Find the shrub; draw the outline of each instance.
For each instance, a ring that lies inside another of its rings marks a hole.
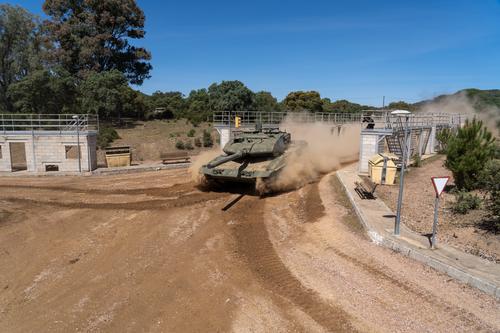
[[[200,138],[198,137],[194,139],[194,145],[197,147],[202,147],[202,143]]]
[[[186,141],[186,143],[184,145],[185,149],[189,150],[193,150],[194,148],[191,142],[192,141]]]
[[[495,159],[490,161],[486,164],[484,169],[481,174],[481,187],[487,192],[486,207],[489,213],[489,220],[487,223],[491,229],[495,230],[496,232],[500,231],[500,159]]]
[[[97,144],[100,149],[103,149],[110,146],[111,143],[115,140],[120,138],[118,134],[114,128],[107,126],[103,125],[105,126],[100,126],[99,129],[97,140]]]
[[[439,144],[438,151],[441,153],[445,152],[448,145],[448,143],[453,134],[452,130],[448,128],[444,128],[436,133],[436,138]]]
[[[460,189],[471,190],[478,187],[478,178],[481,171],[486,163],[493,158],[496,150],[495,143],[495,139],[492,135],[486,128],[481,121],[474,119],[470,122],[467,119],[464,127],[460,128],[457,133],[449,138],[446,151],[446,157],[445,165],[453,174],[456,186]]]
[[[452,212],[460,214],[466,214],[470,210],[476,209],[480,207],[481,203],[481,199],[476,195],[472,193],[460,190],[455,193],[455,202],[452,206]]]
[[[194,137],[194,136],[196,132],[194,129],[192,129],[188,131],[187,136],[190,137]]]
[[[209,131],[205,130],[203,132],[203,146],[206,147],[212,147],[213,145],[213,140]]]
[[[183,142],[179,140],[179,141],[176,142],[175,147],[180,150],[186,149],[185,148],[185,146]]]
[[[414,161],[413,165],[416,167],[421,167],[423,163],[422,160],[421,156],[420,155],[416,155],[414,159]]]

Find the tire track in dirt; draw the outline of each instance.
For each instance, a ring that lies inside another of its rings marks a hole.
[[[237,251],[251,270],[258,278],[260,283],[268,290],[279,295],[291,302],[328,331],[356,331],[351,324],[351,317],[342,309],[325,301],[313,290],[307,288],[289,271],[276,252],[271,241],[266,227],[264,223],[264,213],[265,199],[251,198],[241,203],[235,211],[231,213],[235,219],[244,215],[246,220],[232,226],[231,231],[236,240]]]
[[[162,210],[172,208],[180,208],[218,199],[225,197],[228,194],[213,192],[207,193],[201,192],[183,195],[177,197],[173,196],[170,200],[162,199],[147,200],[132,202],[104,202],[105,200],[98,202],[71,202],[63,201],[59,198],[54,198],[47,200],[36,200],[27,198],[11,197],[0,197],[1,200],[14,203],[43,206],[51,206],[63,208],[76,209],[110,210],[120,209],[123,210]],[[93,192],[93,190],[89,190],[89,192]]]
[[[57,192],[79,193],[83,193],[91,191],[93,194],[112,195],[120,194],[121,195],[141,195],[141,194],[158,197],[171,197],[176,194],[193,190],[193,183],[180,183],[163,187],[145,188],[121,189],[80,188],[76,187],[58,186],[23,185],[0,185],[0,189],[13,189],[50,191]]]
[[[414,296],[427,303],[434,306],[439,305],[447,310],[452,316],[457,317],[469,327],[474,328],[475,331],[480,331],[481,327],[475,326],[475,322],[472,318],[476,318],[476,321],[482,321],[477,316],[463,309],[454,307],[454,306],[417,287],[409,283],[396,278],[387,273],[388,269],[384,271],[384,267],[379,267],[364,262],[336,248],[330,246],[326,250],[332,251],[336,255],[351,263],[357,267],[363,270],[378,279],[388,281],[392,285],[414,295]],[[494,331],[493,327],[489,328]]]
[[[305,223],[313,223],[317,221],[325,215],[325,208],[322,203],[320,195],[318,186],[318,182],[314,182],[316,183],[309,184],[305,186],[300,190],[303,194],[301,200],[299,200],[297,206],[296,205],[297,214],[301,220]]]
[[[413,295],[420,300],[433,306],[437,306],[444,309],[454,317],[456,317],[469,327],[474,329],[474,331],[480,331],[482,327],[476,326],[475,322],[481,322],[481,319],[474,314],[459,307],[453,305],[434,295],[429,293],[408,281],[400,279],[387,272],[391,272],[390,268],[383,265],[379,265],[367,263],[363,259],[370,258],[366,256],[358,258],[355,256],[357,251],[356,247],[351,244],[342,242],[336,242],[335,246],[329,246],[324,249],[332,252],[337,256],[352,264],[359,269],[364,271],[379,280],[384,280],[388,282],[393,286]],[[496,331],[490,325],[489,330]],[[321,196],[318,198],[321,200]],[[340,249],[341,247],[344,251]]]

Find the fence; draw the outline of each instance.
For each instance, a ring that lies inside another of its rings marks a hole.
[[[318,113],[296,112],[270,112],[248,111],[218,111],[213,113],[213,120],[214,126],[225,127],[230,127],[234,125],[235,117],[240,117],[240,123],[242,127],[251,127],[258,123],[265,127],[273,127],[277,126],[285,121],[290,121],[302,123],[323,122],[337,124],[341,124],[367,122],[373,121],[375,128],[381,128],[385,129],[400,128],[402,121],[402,117],[391,114],[391,110],[363,110],[362,112],[354,113]],[[413,128],[424,127],[442,126],[449,127],[459,126],[465,120],[464,116],[459,114],[439,113],[430,114],[416,113],[408,115],[408,126]]]
[[[235,117],[239,117],[242,127],[252,126],[258,123],[262,124],[264,127],[269,126],[278,125],[286,121],[290,121],[303,123],[322,122],[326,122],[340,124],[347,123],[360,122],[362,118],[362,113],[317,113],[295,112],[270,112],[248,111],[220,111],[218,112],[214,112],[213,119],[214,126],[230,126],[234,123]]]
[[[85,132],[98,130],[98,116],[87,114],[21,114],[14,113],[10,114],[0,114],[0,132],[5,134],[13,132],[30,132],[49,131],[62,133],[63,132],[73,132],[78,131]]]

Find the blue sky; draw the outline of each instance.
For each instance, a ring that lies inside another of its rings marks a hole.
[[[348,99],[362,104],[381,105],[383,95],[387,101],[402,100],[412,102],[465,88],[495,89],[500,87],[500,0],[407,0],[371,1],[367,0],[321,1],[278,1],[274,0],[230,1],[167,1],[137,0],[146,15],[146,38],[136,43],[149,49],[153,56],[152,78],[138,88],[147,93],[176,90],[188,94],[191,89],[201,88],[222,80],[241,80],[254,91],[267,90],[280,99],[292,90],[318,90],[321,95],[333,99]],[[42,0],[16,0],[8,2],[18,4],[37,14],[41,14]]]

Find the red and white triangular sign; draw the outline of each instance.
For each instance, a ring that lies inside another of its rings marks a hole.
[[[432,182],[437,196],[441,196],[440,195],[444,189],[449,180],[450,177],[446,176],[442,177],[431,177]]]

